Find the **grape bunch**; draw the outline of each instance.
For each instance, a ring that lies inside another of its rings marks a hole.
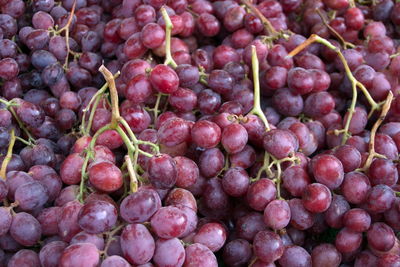
[[[400,266],[400,82],[400,4],[392,0],[126,0],[0,0],[0,267],[218,267],[338,267],[385,267]]]

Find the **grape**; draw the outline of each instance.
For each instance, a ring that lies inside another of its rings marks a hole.
[[[177,237],[183,234],[187,225],[187,217],[182,211],[177,208],[170,206],[166,207],[161,207],[152,217],[150,221],[153,230],[159,237],[164,238],[172,238]]]
[[[343,196],[339,195],[333,195],[331,204],[327,211],[325,213],[325,220],[328,225],[333,228],[339,229],[343,227],[343,217],[345,213],[349,210],[350,210],[350,206],[349,204]]]
[[[189,125],[185,120],[178,118],[172,118],[164,123],[158,130],[157,138],[160,143],[166,146],[171,147],[178,145],[189,140],[190,138],[190,129]]]
[[[309,253],[303,248],[298,246],[291,246],[286,248],[282,256],[279,260],[280,265],[283,267],[296,265],[299,266],[310,266],[311,264],[311,257]]]
[[[394,246],[395,242],[395,236],[393,231],[387,224],[379,222],[377,222],[372,224],[370,228],[367,232],[367,236],[368,244],[371,248],[380,251],[388,251]]]
[[[374,185],[384,184],[389,186],[393,186],[398,180],[398,172],[395,166],[391,161],[384,159],[374,159],[371,164],[369,170],[368,175],[370,179],[371,184]]]
[[[104,239],[101,237],[94,234],[89,234],[83,231],[74,236],[71,240],[70,244],[85,243],[91,243],[95,245],[99,250],[103,250],[104,248]]]
[[[80,210],[78,216],[78,223],[81,228],[88,233],[94,234],[98,234],[106,231],[111,230],[116,223],[118,214],[116,208],[111,204],[107,202],[103,201],[90,201],[84,205]]]
[[[129,267],[130,265],[125,259],[117,255],[113,255],[113,256],[108,257],[101,263],[100,267]]]
[[[97,249],[93,244],[87,243],[80,243],[78,244],[74,244],[67,247],[63,252],[61,256],[59,266],[65,267],[70,266],[95,266],[99,264],[100,260],[99,253]]]
[[[293,196],[298,197],[302,196],[303,193],[306,188],[311,182],[310,178],[307,172],[300,166],[295,165],[297,166],[292,166],[283,171],[282,175],[283,187]]]
[[[262,214],[255,212],[251,212],[241,217],[237,220],[236,226],[236,230],[238,234],[238,237],[245,239],[249,241],[252,241],[255,235],[260,231],[264,230],[266,227],[265,223],[264,223]]]
[[[11,267],[26,266],[40,266],[40,261],[37,253],[31,250],[26,249],[22,249],[16,253],[9,259],[8,264],[7,266]]]
[[[298,148],[299,144],[297,138],[290,131],[284,130],[275,129],[267,132],[264,137],[263,142],[264,149],[275,157],[281,159],[289,156],[290,154],[295,152]]]
[[[358,254],[358,255],[355,261],[354,266],[358,267],[365,266],[371,267],[377,265],[378,258],[372,254],[369,250],[365,250]]]
[[[247,199],[247,202],[251,208],[252,208],[259,211],[263,211],[268,204],[276,198],[276,194],[277,192],[276,188],[274,184],[271,180],[266,178],[263,178],[251,184],[250,185],[246,195]]]
[[[222,248],[226,240],[227,236],[226,230],[225,229],[221,224],[217,223],[206,223],[198,229],[197,233],[194,235],[193,240],[196,244],[197,243],[204,245],[209,248],[212,252],[215,252]]]
[[[240,239],[235,239],[235,240],[228,242],[224,248],[223,252],[223,256],[224,262],[225,262],[230,265],[238,265],[247,263],[250,260],[251,256],[251,250],[250,245],[246,240]]]
[[[190,159],[185,157],[178,156],[174,158],[174,160],[176,164],[177,176],[176,185],[183,188],[188,188],[196,183],[196,182],[199,178],[199,169],[197,165],[194,161]]]
[[[191,192],[187,190],[180,188],[175,188],[168,193],[168,195],[165,200],[165,204],[168,205],[182,205],[187,207],[193,210],[193,211],[197,211],[197,203],[195,198]]]
[[[15,192],[15,201],[18,201],[19,205],[19,206],[22,210],[27,211],[33,210],[41,207],[45,204],[48,199],[48,195],[45,188],[38,182],[30,182],[32,183],[27,183],[20,186],[19,186]]]
[[[77,185],[72,185],[64,188],[60,193],[60,194],[55,201],[56,206],[62,207],[65,204],[71,201],[75,200],[75,199],[78,194],[79,190],[79,186]]]
[[[184,262],[185,258],[185,250],[181,242],[176,238],[171,239],[157,239],[155,246],[156,246],[154,254],[154,262],[159,266],[182,266]]]
[[[22,245],[27,246],[32,246],[36,244],[39,240],[41,235],[41,225],[33,216],[29,214],[24,212],[20,212],[15,215],[12,220],[10,228],[10,234],[16,241]]]
[[[155,190],[151,189],[141,189],[137,192],[129,195],[122,201],[120,208],[121,217],[126,221],[130,223],[138,223],[148,221],[151,217],[161,206],[161,201],[159,196]]]
[[[68,242],[72,239],[72,237],[82,230],[81,229],[78,223],[78,215],[83,205],[77,201],[75,200],[76,201],[72,201],[68,202],[62,206],[61,211],[61,215],[58,219],[58,232],[63,241]]]
[[[231,168],[226,171],[222,180],[222,186],[225,192],[230,195],[235,197],[239,197],[240,196],[245,195],[248,190],[249,184],[250,182],[249,177],[245,170],[244,170],[240,168]]]
[[[124,229],[121,235],[121,246],[124,257],[126,259],[132,264],[142,264],[146,263],[150,261],[154,254],[155,248],[155,242],[153,238],[150,233],[144,225],[140,224],[128,224]]]
[[[212,177],[216,175],[220,172],[224,165],[225,158],[223,153],[217,148],[206,149],[200,156],[199,161],[199,165],[200,174],[207,178],[208,178]]]
[[[334,245],[326,243],[323,243],[313,248],[311,255],[313,264],[317,265],[318,266],[339,266],[340,262],[341,262],[342,256],[338,250],[336,249]]]
[[[325,185],[317,183],[314,183],[307,186],[303,194],[302,201],[303,206],[308,210],[314,213],[320,213],[326,211],[329,207],[331,203],[332,199],[332,198],[331,194],[329,190]]]
[[[265,262],[272,262],[279,259],[283,254],[285,249],[284,248],[283,243],[280,237],[276,233],[269,231],[260,231],[255,235],[253,243],[253,253],[261,260]]]
[[[357,172],[350,172],[345,175],[343,182],[341,186],[341,190],[343,195],[346,199],[349,202],[353,204],[359,204],[364,202],[367,196],[367,194],[371,186],[367,176],[361,173]]]
[[[221,137],[221,142],[225,150],[230,154],[237,153],[241,151],[245,146],[248,140],[248,135],[246,130],[242,125],[238,124],[230,124],[224,128]]]
[[[12,221],[12,216],[9,210],[3,207],[1,207],[0,210],[0,236],[1,236],[7,233],[10,228]]]
[[[266,225],[272,229],[277,230],[283,229],[285,227],[289,224],[291,215],[291,211],[288,202],[287,202],[283,200],[272,200],[266,207],[264,211],[264,221]]]
[[[399,265],[400,263],[400,257],[396,255],[392,254],[387,254],[380,258],[377,263],[379,267],[380,266],[392,266]]]
[[[119,168],[110,162],[102,161],[92,164],[88,169],[89,179],[93,186],[102,191],[107,192],[112,192],[117,190],[121,187],[123,183],[122,178],[122,174]]]
[[[64,161],[61,166],[60,172],[60,176],[63,182],[70,185],[79,183],[81,179],[81,172],[84,159],[82,156],[77,153],[73,153],[69,155],[68,155],[66,159]]]
[[[369,190],[366,201],[367,206],[369,210],[376,213],[383,212],[389,209],[394,201],[395,199],[394,193],[392,189],[389,187],[385,185],[376,185]]]
[[[167,154],[162,154],[157,156],[153,156],[149,161],[147,165],[148,170],[149,174],[149,178],[153,185],[157,188],[163,189],[167,189],[173,187],[177,179],[177,174],[176,165],[172,158]]]
[[[358,232],[363,232],[369,229],[371,222],[371,218],[369,214],[364,210],[357,208],[355,208],[350,210],[345,213],[343,218],[344,224],[344,226],[351,230]]]
[[[0,183],[0,201],[2,201],[7,197],[8,191],[9,190],[8,187],[7,183],[3,180],[1,178]]]
[[[179,111],[183,112],[187,112],[191,111],[196,107],[197,103],[197,96],[192,90],[184,88],[179,87],[176,91],[172,93],[169,99],[169,104],[173,107]]]
[[[335,244],[337,250],[343,253],[348,253],[354,251],[360,247],[362,241],[362,237],[361,233],[355,232],[347,228],[343,228],[338,234],[336,237]]]
[[[220,28],[220,24],[216,18],[212,15],[207,13],[203,13],[198,17],[197,22],[198,28],[201,33],[205,36],[210,37],[214,36],[219,33]]]
[[[39,253],[40,264],[45,267],[54,267],[58,266],[60,259],[61,256],[64,250],[67,246],[67,243],[66,243],[62,241],[54,241],[49,243],[42,247]]]
[[[298,67],[290,70],[289,70],[287,79],[289,88],[293,90],[295,93],[303,95],[308,93],[312,91],[314,86],[314,81],[312,76],[310,72],[307,70],[300,67]]]
[[[304,230],[310,228],[314,223],[315,218],[314,214],[305,209],[305,208],[302,203],[302,200],[294,198],[289,201],[289,205],[291,213],[291,220],[290,222],[292,226],[299,230]]]
[[[352,146],[348,145],[344,145],[337,148],[334,153],[334,156],[340,160],[343,166],[343,169],[345,173],[347,173],[353,171],[359,167],[361,163],[361,155],[359,151],[355,148]]]
[[[217,146],[221,139],[221,130],[218,126],[218,125],[212,122],[206,120],[202,120],[197,122],[193,125],[193,126],[191,130],[191,137],[193,142],[199,146],[205,148],[212,148],[216,146]]]
[[[218,266],[217,260],[215,256],[206,246],[205,246],[201,244],[195,243],[190,245],[185,249],[186,258],[185,256],[185,259],[184,266],[199,266],[210,267],[214,267]]]
[[[330,189],[334,189],[339,187],[343,181],[344,177],[343,165],[337,158],[331,155],[319,155],[311,160],[311,165],[312,171],[317,182],[321,183],[325,185]]]
[[[149,78],[153,88],[162,93],[168,94],[172,93],[178,89],[179,81],[178,75],[170,67],[163,65],[160,64],[153,68],[153,69],[150,74]]]
[[[296,94],[289,89],[287,88],[283,88],[281,89],[276,91],[274,95],[273,96],[273,105],[276,110],[280,113],[286,116],[296,116],[300,114],[303,110],[304,106],[304,102],[302,97],[301,96],[301,95]]]

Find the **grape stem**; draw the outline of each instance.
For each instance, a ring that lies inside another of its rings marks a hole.
[[[3,99],[0,98],[0,103],[6,105],[6,109],[10,111],[17,122],[20,128],[24,131],[27,136],[29,140],[28,141],[30,144],[35,143],[35,139],[32,136],[29,131],[24,125],[17,115],[14,109],[13,110],[13,106],[18,106],[18,104],[14,103],[13,100],[7,101]]]
[[[275,29],[271,23],[255,6],[247,0],[242,0],[241,2],[257,17],[260,19],[263,24],[269,35],[274,36],[278,36],[279,34]]]
[[[374,157],[381,157],[379,158],[385,157],[375,151],[375,139],[376,133],[378,129],[384,120],[390,108],[392,100],[393,100],[393,94],[390,90],[389,93],[382,107],[382,109],[381,113],[379,117],[373,126],[373,128],[371,129],[369,145],[369,153],[366,161],[362,169],[360,170],[364,171],[368,170],[371,164]]]
[[[252,114],[258,116],[263,122],[267,131],[269,131],[270,127],[267,119],[264,113],[261,108],[260,101],[260,95],[259,74],[259,64],[257,55],[256,48],[253,44],[252,47],[252,66],[253,76],[254,96],[254,102],[252,110],[247,114]]]
[[[265,171],[267,175],[267,177],[272,177],[273,175],[272,170],[271,172],[270,161],[270,155],[269,153],[265,151],[264,154],[263,162],[263,166],[258,170],[256,178],[255,178],[250,181],[254,182],[260,180],[261,178],[262,173]]]
[[[80,127],[82,135],[89,135],[93,120],[98,104],[101,98],[105,92],[108,87],[108,82],[106,82],[93,96],[83,111],[81,127]],[[88,124],[85,128],[86,116],[86,115],[89,110],[89,108],[91,111],[89,118]],[[114,77],[115,80],[120,74],[119,70],[113,77]],[[91,105],[93,104],[92,108],[90,109]]]
[[[128,155],[124,155],[126,156],[124,157],[127,168],[130,178],[130,191],[133,193],[137,192],[138,188],[138,181],[136,175],[136,173],[133,167],[133,164],[131,159]]]
[[[345,41],[343,37],[332,27],[329,25],[328,20],[324,14],[323,14],[319,8],[316,8],[315,11],[317,12],[321,19],[324,25],[325,26],[334,34],[336,38],[340,40],[342,44],[345,49],[348,48],[353,48],[356,46],[350,43]]]
[[[376,110],[380,108],[381,104],[375,102],[364,85],[357,80],[353,75],[344,56],[338,47],[334,46],[327,40],[313,33],[309,38],[290,52],[287,57],[293,57],[304,49],[311,44],[315,42],[322,44],[336,52],[344,67],[346,75],[350,81],[352,85],[353,95],[351,105],[348,111],[348,117],[344,129],[335,132],[335,134],[343,133],[342,144],[345,144],[347,140],[351,135],[349,132],[350,123],[354,112],[357,99],[357,87],[362,91],[371,106],[370,116]]]
[[[86,151],[86,155],[81,169],[81,179],[79,193],[77,197],[78,200],[83,204],[84,187],[87,176],[86,173],[86,169],[88,165],[90,158],[93,158],[93,150],[97,139],[100,134],[110,129],[110,124],[107,124],[98,130],[93,137]]]
[[[107,235],[107,239],[106,244],[103,251],[100,253],[104,256],[102,257],[106,257],[108,256],[107,251],[111,243],[114,239],[114,235],[118,233],[122,228],[126,226],[126,225],[124,222],[106,234]]]
[[[165,22],[165,28],[166,33],[165,36],[165,40],[166,58],[164,64],[166,65],[170,65],[174,68],[176,68],[178,66],[172,57],[171,52],[171,31],[173,27],[173,25],[167,12],[165,8],[161,6],[160,10],[163,18]]]
[[[76,7],[76,1],[78,0],[74,0],[73,7],[72,5],[71,11],[66,24],[61,29],[54,31],[53,30],[54,34],[59,35],[63,32],[65,32],[65,41],[67,49],[67,54],[63,67],[66,71],[68,68],[69,56],[70,54],[75,58],[79,57],[82,54],[71,50],[70,48],[69,39],[69,28],[72,22],[74,15]]]
[[[89,160],[94,157],[93,152],[96,141],[102,133],[108,130],[116,130],[122,139],[128,150],[128,155],[124,158],[129,157],[129,162],[126,162],[129,174],[133,183],[131,186],[131,191],[134,192],[137,190],[137,177],[140,181],[140,176],[136,176],[139,167],[137,163],[138,155],[142,154],[148,157],[152,157],[153,155],[144,151],[139,148],[139,144],[151,145],[154,150],[159,154],[159,147],[155,144],[145,141],[139,141],[124,118],[120,116],[118,98],[118,93],[115,84],[115,79],[111,72],[103,65],[98,69],[104,76],[107,85],[105,85],[93,96],[86,109],[90,107],[92,101],[94,101],[94,107],[91,111],[91,120],[93,120],[94,112],[100,98],[104,93],[108,84],[109,92],[110,90],[112,115],[111,122],[98,130],[94,135],[86,151],[85,159],[81,171],[81,180],[79,193],[77,197],[80,202],[83,202],[83,198],[85,181],[87,177],[86,170]],[[120,123],[125,128],[126,132],[121,128]],[[87,135],[91,128],[87,128]],[[91,126],[91,122],[89,122],[89,126]],[[82,126],[83,130],[86,127]],[[127,131],[130,137],[126,134]]]
[[[99,69],[99,70],[103,75],[108,85],[110,93],[111,101],[112,114],[111,123],[111,127],[115,129],[117,127],[119,118],[120,118],[119,108],[118,97],[118,92],[116,88],[115,81],[113,74],[103,65],[101,65]]]
[[[163,94],[159,93],[158,92],[156,102],[153,110],[154,114],[154,122],[158,121],[157,120],[159,111],[159,107],[162,95]]]
[[[8,164],[10,161],[12,157],[13,148],[15,143],[16,138],[15,135],[15,131],[13,127],[10,132],[10,140],[6,155],[2,163],[0,171],[0,177],[4,180],[6,180],[6,172]]]

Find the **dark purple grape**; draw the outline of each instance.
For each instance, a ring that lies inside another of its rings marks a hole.
[[[64,250],[68,245],[68,244],[62,241],[54,241],[49,243],[42,247],[39,253],[39,257],[41,265],[45,267],[54,267],[58,266],[61,256]]]
[[[13,219],[10,228],[10,234],[16,241],[22,245],[27,246],[32,246],[36,244],[39,240],[41,236],[41,232],[42,232],[40,223],[30,214],[24,212],[20,212],[13,216]]]

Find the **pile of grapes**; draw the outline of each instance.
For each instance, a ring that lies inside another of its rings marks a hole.
[[[219,266],[284,267],[389,267],[400,266],[400,2],[389,0],[62,0],[0,0],[0,267],[215,267]]]

